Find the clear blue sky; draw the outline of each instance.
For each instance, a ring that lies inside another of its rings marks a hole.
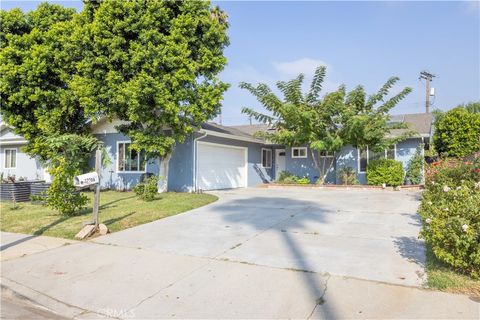
[[[221,76],[222,80],[231,83],[231,87],[225,95],[223,106],[223,124],[246,124],[249,120],[240,111],[243,105],[259,109],[259,104],[246,91],[238,89],[238,82],[243,81],[255,83],[264,82],[273,86],[276,81],[291,79],[301,72],[307,74],[307,80],[316,66],[320,64],[328,65],[325,91],[333,90],[343,82],[350,89],[359,84],[363,84],[369,93],[374,93],[391,75],[399,76],[401,81],[394,91],[398,92],[404,86],[411,86],[414,92],[394,109],[392,113],[407,113],[424,112],[425,91],[423,82],[418,81],[419,72],[426,69],[437,75],[432,84],[436,92],[434,107],[446,110],[464,102],[480,99],[480,13],[479,2],[331,2],[253,2],[215,1],[229,14],[231,44],[225,52],[229,62]],[[7,9],[17,6],[29,11],[38,5],[38,1],[2,1],[2,8]],[[56,1],[64,5],[82,9],[81,1]]]

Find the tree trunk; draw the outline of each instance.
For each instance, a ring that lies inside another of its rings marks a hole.
[[[163,158],[159,158],[160,166],[160,170],[158,186],[158,193],[162,193],[167,191],[168,189],[168,182],[169,164],[172,154],[172,152],[166,154]]]
[[[335,152],[333,158],[331,162],[329,163],[328,167],[326,167],[326,163],[327,159],[330,160],[330,157],[320,157],[320,152],[318,151],[317,150],[318,160],[315,156],[315,152],[311,149],[310,149],[314,163],[316,167],[319,174],[319,179],[318,177],[317,184],[323,185],[324,183],[329,170],[332,168],[334,162],[335,156]]]

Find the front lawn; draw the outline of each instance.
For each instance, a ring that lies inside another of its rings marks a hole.
[[[480,280],[475,280],[468,276],[456,272],[437,259],[429,247],[427,245],[427,263],[426,267],[427,271],[427,285],[431,288],[449,292],[465,294],[473,296],[480,297]]]
[[[217,200],[216,196],[208,194],[174,193],[167,193],[159,194],[155,200],[150,202],[139,200],[133,192],[127,192],[105,191],[100,194],[100,210],[99,217],[100,223],[104,223],[113,232],[118,231],[142,224],[177,214],[208,204]],[[73,239],[75,235],[82,227],[82,222],[92,220],[92,203],[93,193],[87,193],[89,199],[89,206],[74,217],[64,217],[52,210],[39,204],[25,203],[18,203],[18,208],[14,209],[11,202],[0,202],[0,225],[2,231],[28,234],[41,235]]]

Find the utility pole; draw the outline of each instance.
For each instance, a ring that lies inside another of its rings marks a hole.
[[[422,71],[421,73],[420,71],[420,75],[419,79],[425,79],[426,83],[426,103],[425,105],[426,109],[426,113],[429,113],[430,111],[430,83],[433,79],[436,76],[426,71]]]

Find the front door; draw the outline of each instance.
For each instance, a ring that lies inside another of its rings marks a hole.
[[[276,149],[275,152],[275,179],[277,180],[279,177],[280,172],[285,171],[286,168],[285,163],[285,149]]]

